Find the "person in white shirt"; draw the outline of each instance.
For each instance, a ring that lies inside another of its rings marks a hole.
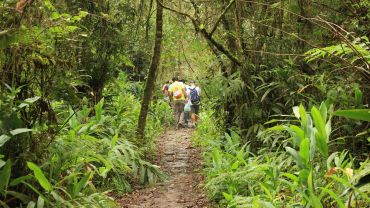
[[[199,118],[200,102],[201,95],[201,91],[200,87],[195,85],[195,81],[191,81],[190,84],[190,88],[189,99],[191,102],[191,118],[194,125],[194,126],[196,125]]]
[[[190,126],[189,125],[190,117],[191,108],[190,93],[190,85],[185,84],[186,91],[188,98],[188,99],[185,105],[184,110],[183,120],[186,127]]]

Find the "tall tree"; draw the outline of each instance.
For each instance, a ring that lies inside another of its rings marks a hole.
[[[146,82],[143,99],[142,100],[141,108],[139,116],[138,125],[137,129],[138,143],[144,143],[146,120],[150,102],[155,85],[156,77],[160,60],[161,52],[162,35],[163,27],[163,9],[161,5],[157,2],[156,27],[156,35],[153,55],[152,62],[150,67],[148,76]]]

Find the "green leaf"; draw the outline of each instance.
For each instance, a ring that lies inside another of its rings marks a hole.
[[[299,154],[296,150],[290,147],[285,147],[286,151],[291,155],[297,164],[297,165],[301,167],[302,165]]]
[[[7,160],[5,165],[2,168],[0,172],[0,194],[1,192],[4,196],[5,195],[8,185],[11,173],[11,161],[9,160]]]
[[[321,208],[323,207],[320,201],[317,196],[316,197],[312,191],[310,191],[309,194],[309,202],[311,206],[312,204],[312,207],[317,208]]]
[[[290,179],[294,182],[298,182],[297,183],[299,182],[299,178],[297,176],[290,173],[285,173],[281,174],[281,175],[286,177]]]
[[[81,191],[87,184],[90,178],[91,178],[92,172],[90,172],[86,174],[78,183],[74,185],[74,195],[77,196],[77,194],[81,192]]]
[[[56,10],[55,9],[54,5],[52,4],[50,0],[43,0],[43,2],[46,8],[52,11]]]
[[[326,132],[327,138],[329,138],[332,130],[331,121],[331,117],[330,117],[325,126],[325,130]]]
[[[321,153],[326,157],[327,155],[328,157],[328,145],[325,139],[321,135],[316,132],[315,136],[316,140],[315,139],[316,145]]]
[[[300,119],[299,107],[298,106],[294,106],[293,108],[293,112],[296,118]]]
[[[31,162],[27,162],[27,166],[34,172],[34,176],[35,176],[39,183],[46,191],[50,191],[52,190],[52,186],[48,180],[45,176],[40,168],[35,164]]]
[[[232,164],[231,169],[232,170],[237,170],[239,167],[239,161],[236,161]]]
[[[295,175],[290,173],[283,173],[282,176],[284,176],[290,179],[294,182],[299,182],[299,178]]]
[[[325,156],[329,155],[328,154],[327,136],[325,126],[325,124],[319,111],[316,107],[314,107],[311,109],[311,113],[315,124],[316,129],[318,130],[315,135],[316,140],[316,144],[320,152]]]
[[[36,203],[32,201],[30,201],[27,206],[27,208],[34,208],[36,205]]]
[[[30,175],[25,175],[27,176],[22,176],[15,179],[12,179],[12,180],[9,185],[10,186],[15,186],[22,182],[32,178],[32,176]]]
[[[307,179],[307,182],[309,190],[313,193],[314,190],[313,189],[314,185],[313,187],[313,173],[312,169],[311,169]]]
[[[0,136],[0,147],[4,145],[11,137],[8,136],[4,134]]]
[[[310,159],[313,160],[315,155],[316,147],[316,142],[315,135],[313,132],[310,136],[309,141],[310,139]]]
[[[61,17],[60,13],[56,12],[52,12],[51,15],[50,14],[52,20],[56,20],[60,18]]]
[[[322,117],[320,112],[319,111],[316,107],[314,107],[311,109],[311,113],[314,121],[315,127],[317,128],[319,135],[320,133],[322,137],[326,139],[326,136],[325,123]]]
[[[99,102],[99,103],[95,105],[95,115],[96,119],[98,122],[101,121],[103,112],[104,98],[102,98]]]
[[[6,194],[13,196],[17,198],[23,202],[23,203],[27,203],[31,201],[31,197],[28,196],[24,194],[18,192],[12,191],[7,191]]]
[[[48,202],[47,198],[39,191],[33,186],[32,185],[28,183],[23,181],[22,183],[27,186],[36,193],[40,196],[46,201]]]
[[[111,148],[113,149],[114,148],[116,143],[118,140],[118,134],[115,134],[111,141]]]
[[[349,110],[339,110],[333,113],[335,114],[333,115],[340,116],[356,120],[358,120],[370,122],[370,109],[351,109]]]
[[[304,186],[307,182],[309,177],[309,173],[310,174],[308,169],[301,169],[299,172],[299,180],[300,184],[304,184]]]
[[[43,208],[44,207],[44,203],[45,201],[40,195],[38,198],[37,204],[37,208]]]
[[[335,200],[336,204],[339,208],[343,208],[347,207],[345,205],[338,195],[336,194],[331,190],[325,187],[322,187],[323,192],[327,193]]]
[[[30,104],[35,102],[41,98],[37,96],[34,97],[25,99],[24,102],[29,103],[30,103]]]
[[[356,86],[354,87],[355,97],[355,101],[357,106],[361,106],[363,102],[363,94],[361,90],[360,90],[358,86]]]
[[[15,129],[11,131],[10,132],[11,135],[13,136],[23,133],[30,132],[34,131],[32,129],[22,128],[18,128],[16,129]]]
[[[222,193],[224,197],[227,201],[232,201],[233,200],[233,196],[232,195],[225,192]]]
[[[325,102],[322,102],[319,108],[320,113],[322,117],[324,123],[326,123],[327,115],[327,108],[325,104]]]
[[[280,126],[276,126],[266,129],[266,131],[282,131],[286,130],[287,127],[283,125],[278,125]]]
[[[269,188],[266,187],[266,184],[262,183],[259,182],[260,187],[263,189],[267,196],[272,202],[274,198],[271,193]]]
[[[36,96],[34,97],[25,99],[19,106],[18,104],[18,108],[21,108],[26,107],[40,99],[40,97]]]
[[[306,111],[303,105],[301,104],[300,103],[299,109],[299,113],[301,118],[301,122],[305,132],[306,132],[307,126],[307,118]]]
[[[304,131],[300,128],[299,127],[294,125],[290,125],[290,128],[294,131],[295,135],[292,135],[295,137],[296,141],[295,141],[297,145],[300,145],[302,140],[304,140],[305,136]]]
[[[303,140],[302,141],[300,145],[300,150],[299,154],[301,159],[303,163],[308,164],[310,160],[310,145],[309,140],[310,139],[306,138]]]
[[[0,168],[2,168],[6,163],[6,162],[0,159]]]

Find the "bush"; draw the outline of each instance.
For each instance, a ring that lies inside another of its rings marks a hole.
[[[330,139],[332,111],[323,104],[318,108],[312,107],[311,113],[307,113],[302,105],[294,108],[294,113],[297,120],[291,120],[292,124],[272,127],[259,134],[259,138],[264,141],[266,147],[261,148],[255,156],[249,150],[248,143],[242,144],[238,131],[231,130],[229,134],[221,135],[218,129],[210,111],[205,113],[193,140],[204,149],[206,183],[206,189],[210,198],[219,203],[223,207],[331,207],[343,207],[350,206],[363,207],[369,202],[368,191],[368,186],[358,186],[357,181],[369,172],[370,164],[368,160],[362,162],[360,167],[354,168],[354,158],[345,150],[329,154],[328,147],[334,140]],[[276,141],[270,137],[281,139]]]

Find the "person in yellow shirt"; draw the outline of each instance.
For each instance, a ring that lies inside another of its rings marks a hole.
[[[177,77],[173,77],[173,82],[169,88],[169,92],[171,101],[173,101],[173,108],[175,112],[175,118],[176,126],[176,130],[181,126],[179,125],[183,126],[181,123],[181,114],[183,113],[185,104],[188,98],[186,91],[186,89],[184,83],[180,82],[179,81]]]

